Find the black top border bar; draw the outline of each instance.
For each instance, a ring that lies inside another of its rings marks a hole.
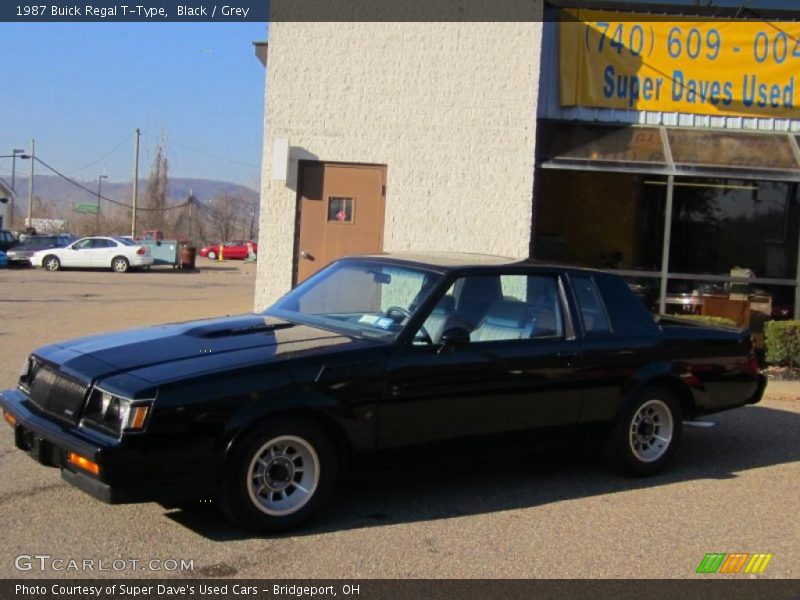
[[[591,8],[619,12],[619,21],[630,20],[642,21],[662,19],[666,16],[730,19],[734,18],[773,21],[800,21],[800,10],[755,9],[745,6],[738,8],[723,8],[673,4],[646,4],[642,3],[582,0],[1,0],[0,5],[0,22],[277,22],[281,21],[300,22],[530,22],[559,20],[560,8]]]

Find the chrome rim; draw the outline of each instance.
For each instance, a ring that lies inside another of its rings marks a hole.
[[[637,459],[643,462],[654,462],[663,456],[670,446],[674,430],[672,413],[667,404],[661,400],[653,399],[644,403],[636,412],[631,422],[629,439],[632,452]]]
[[[285,435],[270,439],[256,451],[248,468],[248,490],[250,498],[257,508],[268,515],[277,516],[289,515],[299,510],[313,497],[319,482],[320,465],[318,455],[310,443],[300,437]]]
[[[127,270],[128,266],[126,262],[122,259],[118,259],[114,261],[113,269],[118,272],[123,272]]]
[[[216,253],[212,251],[208,253],[208,258],[212,260],[214,260],[216,257]]]
[[[54,271],[58,269],[59,264],[57,259],[52,257],[48,258],[45,262],[45,267],[47,270]]]

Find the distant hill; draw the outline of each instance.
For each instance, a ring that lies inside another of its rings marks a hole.
[[[227,194],[249,200],[258,200],[258,194],[255,190],[235,183],[206,179],[182,178],[170,178],[168,193],[170,201],[176,202],[187,198],[190,192],[201,201],[210,199],[221,194]],[[97,180],[91,181],[75,180],[95,193],[89,194],[60,177],[47,175],[35,175],[33,195],[40,198],[44,202],[51,202],[57,210],[71,207],[74,202],[96,202]],[[108,180],[102,180],[102,195],[130,205],[132,193],[130,182],[120,183]],[[20,204],[28,202],[28,178],[17,175],[15,188]],[[137,195],[142,198],[148,181],[140,178]]]

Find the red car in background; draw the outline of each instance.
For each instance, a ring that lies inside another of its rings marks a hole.
[[[199,255],[214,260],[218,258],[220,253],[220,246],[222,246],[222,259],[244,259],[248,258],[248,245],[252,246],[254,254],[257,254],[258,248],[257,243],[252,241],[235,240],[225,242],[221,244],[214,244],[205,246],[199,251]]]

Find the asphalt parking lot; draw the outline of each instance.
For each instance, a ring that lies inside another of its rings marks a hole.
[[[159,577],[204,576],[284,578],[437,578],[441,577],[584,578],[736,577],[728,575],[694,575],[706,552],[772,553],[774,557],[761,577],[797,578],[800,571],[800,399],[786,396],[710,418],[717,425],[709,429],[688,428],[675,461],[666,474],[647,480],[622,479],[604,470],[590,455],[542,455],[361,477],[342,483],[331,510],[311,528],[281,537],[259,537],[232,529],[211,504],[188,510],[166,510],[157,505],[106,506],[65,484],[56,470],[42,467],[14,448],[10,428],[0,422],[0,512],[5,518],[0,544],[0,577],[89,576]],[[251,310],[255,277],[254,265],[200,261],[200,273],[157,271],[120,275],[107,272],[46,272],[30,270],[0,270],[0,387],[15,386],[18,369],[28,352],[39,345],[91,333]],[[123,571],[53,570],[52,559],[103,562],[126,561]],[[192,570],[168,571],[169,560],[192,561]],[[47,555],[47,569],[40,569],[41,561],[16,560],[20,556]],[[160,571],[147,569],[153,558],[162,561]]]

